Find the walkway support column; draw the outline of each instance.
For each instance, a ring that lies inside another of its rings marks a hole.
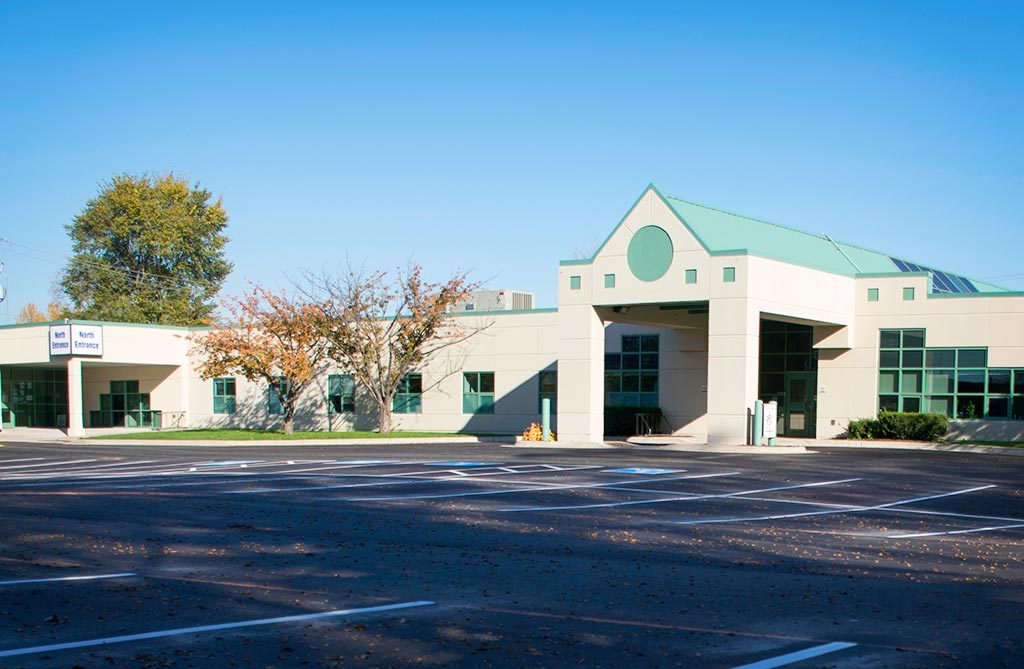
[[[708,443],[712,445],[742,445],[748,442],[748,410],[752,408],[757,397],[758,385],[760,313],[744,298],[720,298],[711,300],[709,307],[708,352]]]
[[[81,359],[72,357],[67,363],[68,411],[68,418],[67,433],[69,437],[84,437],[83,401],[82,380],[82,364]]]
[[[558,364],[558,438],[560,442],[597,442],[603,440],[604,416],[603,408],[604,376],[604,323],[590,304],[572,305],[563,305],[559,307],[558,317],[559,329]]]

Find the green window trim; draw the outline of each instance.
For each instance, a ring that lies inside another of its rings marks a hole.
[[[697,269],[686,269],[685,272],[685,280],[684,278],[686,284],[697,284]]]
[[[570,278],[570,290],[581,290],[581,275],[571,275]]]
[[[236,413],[236,382],[234,377],[218,377],[213,380],[213,413],[229,415]]]
[[[267,391],[268,399],[268,413],[272,415],[284,415],[284,409],[277,392],[275,392],[273,386],[268,385]],[[283,395],[289,396],[291,392],[291,383],[282,376],[277,378],[275,384]]]
[[[988,367],[987,347],[926,348],[924,329],[880,330],[878,399],[879,410],[939,412],[956,419],[1024,420],[1024,369]]]
[[[352,374],[333,374],[328,376],[328,413],[333,414],[356,413],[355,394],[355,382]]]
[[[616,284],[616,277],[614,273],[610,274],[604,274],[604,288],[615,288]]]
[[[495,372],[463,372],[463,414],[493,414],[495,399]]]
[[[911,301],[915,300],[915,287],[905,287],[902,289],[903,301]]]
[[[632,407],[659,407],[660,371],[660,335],[622,335],[621,353],[605,353],[605,407],[627,406]]]
[[[730,283],[736,281],[736,267],[723,267],[723,282]]]
[[[392,412],[400,414],[422,414],[422,373],[411,372],[406,374],[399,383],[398,388],[392,400]]]
[[[879,302],[879,288],[867,288],[867,302]]]
[[[100,395],[100,411],[90,411],[90,426],[95,427],[114,427],[123,426],[128,427],[151,426],[154,414],[150,402],[150,393],[140,393],[140,384],[138,380],[119,380],[110,382],[109,393]]]

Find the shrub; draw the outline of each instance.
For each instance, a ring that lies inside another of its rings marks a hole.
[[[934,441],[945,435],[948,427],[948,416],[940,413],[899,413],[882,411],[876,419],[863,419],[850,421],[848,429],[848,439],[888,439]]]
[[[652,425],[657,426],[661,423],[662,412],[660,408],[656,407],[614,406],[607,406],[604,410],[604,431],[605,435],[622,436],[633,435],[636,431],[636,414],[647,414]]]
[[[524,441],[534,442],[538,442],[542,441],[543,435],[543,430],[542,426],[534,422],[523,431],[522,437]],[[556,436],[554,431],[549,431],[549,437],[551,441],[556,441]]]

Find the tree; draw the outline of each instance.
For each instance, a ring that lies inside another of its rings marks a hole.
[[[45,314],[39,310],[34,303],[29,302],[20,310],[17,319],[16,323],[26,323],[56,321],[64,318],[64,309],[58,302],[50,302],[47,306]]]
[[[196,370],[206,379],[237,373],[250,381],[265,381],[282,407],[284,433],[291,435],[298,399],[319,373],[324,371],[327,360],[327,345],[322,336],[322,307],[286,297],[284,293],[276,293],[255,284],[251,291],[238,298],[229,299],[225,305],[231,320],[223,326],[215,326],[209,332],[192,334],[192,351],[201,360]]]
[[[381,270],[368,274],[350,268],[342,275],[307,275],[305,291],[323,311],[321,323],[324,337],[329,344],[329,356],[339,365],[350,372],[373,402],[379,419],[378,430],[384,434],[392,430],[392,403],[397,390],[407,374],[423,366],[444,350],[460,344],[481,330],[482,326],[473,327],[452,317],[451,309],[478,286],[469,282],[465,274],[459,274],[443,283],[429,283],[423,279],[421,267],[414,266],[393,276]]]
[[[170,173],[155,176],[122,174],[101,185],[100,191],[66,228],[72,240],[74,253],[63,273],[61,287],[71,302],[70,317],[87,319],[183,325],[207,324],[216,305],[215,298],[232,267],[222,254],[228,238],[223,234],[228,218],[220,200],[212,201],[212,193]]]

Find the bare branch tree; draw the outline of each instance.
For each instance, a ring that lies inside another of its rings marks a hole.
[[[367,272],[350,267],[341,274],[307,274],[303,290],[310,299],[322,309],[322,333],[328,344],[328,354],[338,365],[351,372],[377,410],[379,432],[390,432],[392,428],[392,405],[395,394],[406,375],[451,349],[459,346],[482,329],[452,316],[453,307],[479,286],[468,281],[466,274],[458,274],[444,283],[430,283],[423,279],[421,266],[411,265],[408,269],[391,274],[384,271]]]

